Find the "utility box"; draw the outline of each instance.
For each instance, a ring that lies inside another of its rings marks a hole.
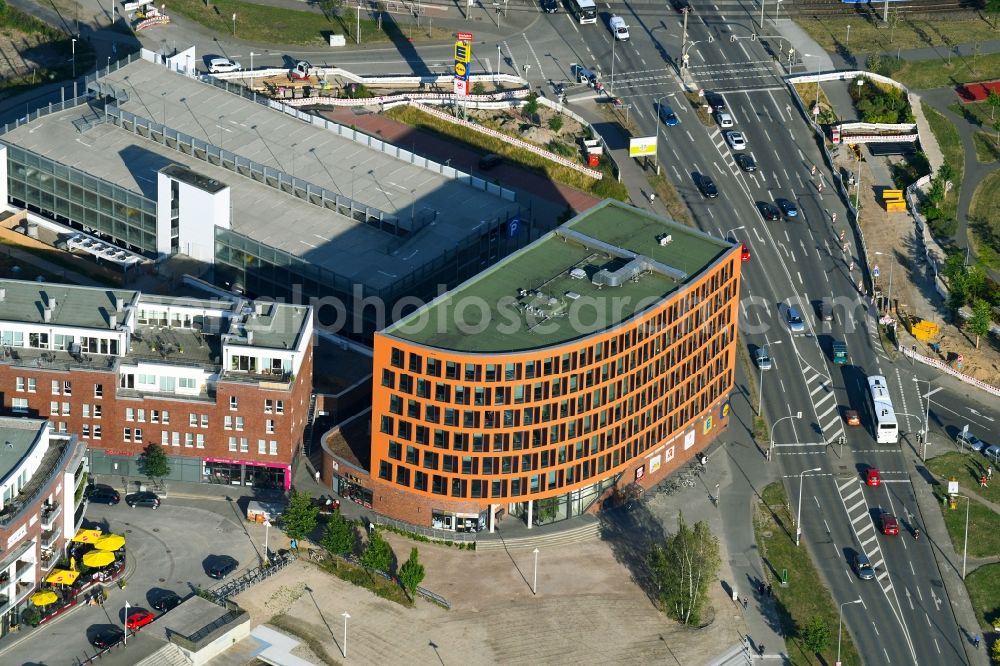
[[[346,39],[344,35],[336,34],[330,34],[329,39],[329,45],[332,47],[342,47],[346,45]]]

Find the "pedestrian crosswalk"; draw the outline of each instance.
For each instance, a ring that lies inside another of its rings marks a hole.
[[[818,370],[814,368],[800,356],[799,363],[809,396],[815,412],[817,424],[822,434],[822,439],[826,442],[834,442],[845,433],[839,405],[833,387],[832,380],[825,370]]]
[[[864,493],[864,486],[858,478],[853,477],[845,481],[838,481],[838,489],[853,532],[860,549],[868,558],[876,574],[876,579],[888,598],[893,587],[877,537],[878,533],[872,518]]]

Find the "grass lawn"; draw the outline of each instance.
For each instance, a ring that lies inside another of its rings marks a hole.
[[[836,659],[836,636],[839,618],[838,608],[834,603],[825,584],[816,571],[809,556],[807,546],[798,547],[794,546],[794,529],[791,516],[786,509],[788,501],[782,484],[776,481],[765,488],[762,495],[763,503],[757,502],[754,513],[754,526],[757,545],[766,568],[771,572],[767,581],[773,584],[780,624],[792,662],[796,664],[834,664]],[[812,654],[804,645],[799,631],[816,616],[822,617],[831,630],[832,640],[821,655]],[[862,664],[848,632],[843,633],[842,660],[844,664]],[[781,573],[788,569],[788,587],[779,586]]]
[[[973,194],[968,214],[970,234],[974,249],[979,260],[994,270],[1000,270],[1000,171],[992,171],[977,187]],[[993,151],[994,161],[1000,156],[1000,145],[992,135],[990,147]],[[977,154],[979,149],[977,142]]]
[[[976,158],[978,162],[988,164],[1000,160],[1000,141],[996,133],[977,132],[973,134],[973,140],[976,152]]]
[[[1000,555],[1000,516],[991,509],[973,499],[968,501],[959,497],[957,506],[954,510],[942,503],[946,493],[946,486],[938,484],[935,488],[935,495],[942,508],[943,517],[955,551],[961,558],[965,544],[966,514],[966,503],[970,501],[968,529],[968,557],[981,558]],[[969,484],[963,484],[967,488]]]
[[[901,18],[895,28],[891,29],[891,11],[889,25],[881,22],[882,9],[879,3],[879,20],[873,23],[860,16],[854,17],[825,17],[821,19],[797,18],[796,23],[809,33],[825,50],[833,52],[845,48],[854,53],[893,52],[900,48],[907,49],[954,44],[996,39],[997,33],[988,22],[982,19]],[[847,32],[848,24],[850,28],[849,42]]]
[[[329,33],[345,35],[349,43],[354,43],[357,33],[356,13],[347,7],[340,16],[328,17],[317,11],[301,11],[235,0],[211,0],[207,6],[204,0],[175,0],[169,4],[167,13],[179,14],[212,30],[218,34],[231,36],[233,32],[232,15],[236,15],[236,39],[279,44],[327,46]],[[418,41],[429,39],[427,26],[416,27],[409,24],[397,24],[386,15],[379,30],[377,22],[361,17],[361,44],[374,42],[405,41],[409,38]],[[433,31],[435,39],[443,39],[452,33],[435,27]],[[330,59],[335,58],[332,51]]]
[[[948,108],[957,115],[965,117],[971,123],[977,125],[986,130],[992,129],[996,121],[1000,120],[1000,107],[996,110],[989,106],[986,101],[964,104],[956,103],[948,106]]]
[[[944,220],[955,220],[957,215],[957,204],[964,173],[964,148],[956,127],[942,115],[922,101],[923,112],[932,131],[936,138],[944,159],[954,169],[955,175],[952,188],[943,201],[941,207]],[[936,223],[931,223],[932,229]]]
[[[961,84],[1000,78],[1000,54],[987,54],[976,57],[955,55],[950,60],[946,58],[922,61],[912,61],[890,62],[891,76],[911,89],[916,90],[953,86]]]
[[[800,83],[794,86],[800,98],[805,104],[810,113],[817,99],[817,91],[821,113],[818,121],[823,124],[833,123],[838,120],[831,104],[821,86],[817,83]]]
[[[967,489],[972,488],[973,492],[990,501],[1000,504],[1000,483],[990,483],[988,488],[979,488],[979,479],[981,474],[985,473],[987,466],[991,464],[989,460],[979,453],[964,453],[957,451],[953,451],[932,458],[926,462],[926,467],[943,481],[953,479],[959,482],[960,488]],[[994,472],[1000,472],[994,465]],[[954,443],[945,445],[951,447]],[[995,477],[1000,480],[1000,475]]]
[[[1000,564],[991,564],[981,567],[967,576],[966,584],[974,610],[982,628],[991,627],[1000,620]]]

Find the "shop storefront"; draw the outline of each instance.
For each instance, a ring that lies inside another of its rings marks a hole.
[[[339,496],[352,501],[367,508],[371,509],[373,500],[373,492],[369,489],[362,486],[359,478],[347,473],[346,475],[335,477],[336,489]]]
[[[241,461],[211,458],[203,458],[202,481],[215,484],[245,486],[263,489],[288,491],[291,486],[291,469],[289,465],[278,465],[247,461]]]
[[[488,512],[484,511],[478,514],[470,513],[458,513],[434,509],[432,512],[432,527],[438,529],[460,532],[477,532],[485,529],[487,524]]]

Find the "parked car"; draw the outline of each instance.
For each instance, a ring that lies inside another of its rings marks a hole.
[[[139,506],[144,507],[148,507],[155,510],[160,506],[160,500],[156,494],[152,492],[143,491],[143,492],[134,493],[126,496],[125,501],[132,508]]]
[[[221,73],[237,71],[242,69],[242,65],[237,61],[222,57],[215,58],[212,58],[209,62],[209,73]]]
[[[132,630],[136,630],[149,624],[156,618],[155,614],[148,610],[144,609],[135,609],[130,611],[126,618],[126,627]]]
[[[786,312],[786,320],[789,327],[792,332],[803,332],[805,328],[801,315],[795,306],[789,306]]]
[[[746,153],[737,153],[735,156],[735,161],[742,170],[746,172],[752,172],[756,171],[757,167],[752,156]]]
[[[697,185],[703,196],[710,198],[714,198],[718,197],[718,191],[714,183],[710,177],[703,175],[699,175]]]
[[[120,628],[116,626],[107,626],[94,634],[90,641],[93,646],[100,650],[108,649],[117,645],[123,641],[125,637],[124,631]]]
[[[899,535],[899,525],[896,517],[892,514],[884,511],[881,516],[881,521],[882,531],[884,535]]]
[[[786,199],[779,199],[775,201],[786,218],[798,217],[797,205],[793,201]]]
[[[715,113],[715,117],[720,127],[724,129],[727,128],[732,128],[734,125],[733,117],[727,112],[723,111],[719,111]]]
[[[219,580],[223,579],[233,572],[238,568],[239,564],[237,560],[229,556],[222,556],[217,558],[209,566],[207,570],[207,575],[212,578]]]
[[[503,159],[500,155],[490,153],[479,159],[479,168],[482,170],[490,170],[501,164]]]
[[[744,135],[740,132],[736,131],[729,131],[725,133],[725,137],[730,146],[734,150],[742,150],[746,149],[747,145]]]
[[[768,202],[758,201],[756,204],[764,220],[769,221],[775,221],[780,220],[780,212],[776,206]]]
[[[153,608],[162,613],[169,611],[181,604],[182,600],[180,596],[173,592],[166,592],[154,600],[152,604]]]
[[[772,368],[772,361],[766,347],[759,347],[755,353],[755,358],[758,368],[762,370],[768,370]]]
[[[671,127],[678,125],[680,121],[676,114],[669,105],[661,105],[659,108],[659,113],[660,117],[666,126]]]
[[[612,15],[609,20],[609,27],[614,37],[618,41],[628,41],[630,37],[628,27],[622,17],[616,15]]]
[[[962,448],[969,447],[971,451],[979,452],[983,450],[986,446],[984,442],[970,432],[968,431],[960,431],[956,437],[956,440]]]
[[[853,559],[853,567],[858,577],[862,580],[873,580],[875,577],[875,572],[867,556],[860,552],[856,552]]]
[[[741,262],[749,262],[751,259],[751,253],[746,243],[741,243]]]
[[[993,460],[994,464],[1000,463],[1000,446],[996,445],[991,445],[982,450],[983,454]]]
[[[115,490],[109,486],[104,484],[95,484],[88,487],[87,498],[90,503],[101,503],[111,505],[117,505],[120,501],[120,494]]]

